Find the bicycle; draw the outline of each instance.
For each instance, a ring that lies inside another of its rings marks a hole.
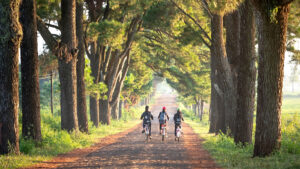
[[[177,139],[178,143],[181,136],[181,127],[179,126],[177,126],[176,131],[175,142]]]
[[[166,134],[166,123],[162,124],[161,125],[161,129],[162,141],[164,141]]]
[[[149,124],[145,124],[145,141],[148,142],[150,138],[150,135]]]

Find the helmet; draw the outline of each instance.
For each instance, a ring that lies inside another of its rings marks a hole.
[[[163,107],[163,110],[166,110],[166,107]]]

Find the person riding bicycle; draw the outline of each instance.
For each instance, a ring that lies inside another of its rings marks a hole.
[[[178,109],[176,114],[175,114],[173,118],[175,125],[175,137],[176,135],[176,131],[177,127],[180,127],[181,129],[181,121],[184,121],[182,114],[180,110],[181,109]]]
[[[161,128],[162,124],[166,124],[166,120],[169,120],[169,117],[166,111],[166,107],[163,107],[162,112],[160,112],[158,117],[160,125],[159,124],[160,131],[160,135],[161,133]]]
[[[143,118],[143,128],[142,133],[146,132],[145,131],[145,125],[148,124],[149,130],[149,135],[151,139],[151,118],[153,121],[153,116],[149,110],[149,106],[146,106],[145,108],[145,112],[143,112],[140,119],[142,120]]]

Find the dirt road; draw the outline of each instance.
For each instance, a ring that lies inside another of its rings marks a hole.
[[[201,146],[201,141],[188,125],[183,124],[183,130],[184,134],[179,143],[174,141],[174,131],[173,116],[177,109],[176,100],[175,96],[169,95],[163,95],[156,99],[156,103],[150,108],[150,110],[154,116],[154,120],[152,123],[152,140],[149,142],[145,142],[144,136],[141,132],[142,128],[141,124],[130,130],[104,139],[98,144],[88,149],[76,150],[67,154],[58,157],[49,162],[37,165],[33,168],[218,168],[208,153]],[[159,135],[158,118],[158,114],[161,110],[163,106],[166,106],[170,119],[167,128],[168,136],[164,142],[161,141],[161,136]]]

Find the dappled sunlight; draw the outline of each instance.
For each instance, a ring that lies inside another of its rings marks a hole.
[[[214,162],[207,151],[202,148],[201,143],[196,133],[187,125],[183,123],[183,131],[184,133],[179,142],[174,140],[174,126],[173,117],[177,109],[176,96],[169,94],[163,94],[158,98],[156,99],[154,104],[149,108],[154,117],[152,124],[152,139],[148,142],[145,141],[145,136],[141,133],[142,127],[140,124],[126,132],[106,137],[94,146],[90,148],[80,150],[76,150],[72,152],[57,158],[49,162],[45,162],[43,167],[52,168],[204,168],[217,168]],[[167,124],[167,133],[168,137],[163,142],[159,130],[158,115],[164,105],[165,106],[170,118],[169,122]]]

